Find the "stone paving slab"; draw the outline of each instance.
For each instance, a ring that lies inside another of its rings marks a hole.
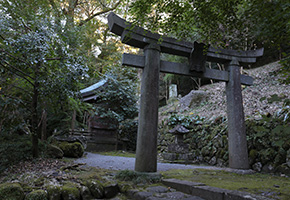
[[[187,181],[180,180],[174,179],[163,179],[162,183],[167,186],[175,189],[184,193],[200,197],[207,200],[271,200],[268,198],[251,194],[250,193],[224,189],[208,186],[204,184]]]
[[[128,193],[129,198],[131,198],[135,200],[174,200],[172,199],[179,200],[205,200],[205,199],[195,196],[181,192],[162,186],[155,186],[151,187],[147,187],[145,191],[131,190]]]

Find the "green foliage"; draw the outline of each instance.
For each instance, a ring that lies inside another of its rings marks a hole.
[[[126,119],[135,117],[137,113],[137,108],[136,106],[137,98],[135,94],[136,84],[132,81],[128,79],[118,80],[111,77],[107,77],[107,84],[103,90],[98,92],[95,106],[93,106],[94,114],[102,118],[107,118],[117,120],[117,122],[121,122]]]
[[[0,132],[12,134],[19,131],[27,133],[33,136],[40,135],[40,128],[44,128],[47,123],[47,135],[51,135],[56,129],[65,134],[70,129],[73,110],[77,112],[76,128],[83,128],[82,124],[84,111],[87,110],[87,106],[79,101],[77,94],[83,84],[89,82],[101,74],[115,69],[109,65],[116,66],[121,55],[118,51],[118,46],[108,33],[107,26],[99,19],[90,16],[97,16],[99,11],[108,12],[115,9],[120,3],[113,1],[100,2],[96,1],[89,1],[82,4],[69,1],[65,3],[60,1],[30,0],[25,1],[19,0],[0,1],[0,99]],[[105,65],[106,70],[102,70],[105,61],[107,61]],[[34,145],[38,142],[34,136]],[[98,50],[101,54],[97,60]],[[101,69],[98,73],[95,69]]]
[[[261,0],[254,0],[252,1],[244,1],[243,6],[245,10],[245,15],[252,24],[251,29],[252,34],[256,35],[257,39],[264,42],[267,45],[273,45],[277,47],[282,52],[288,46],[289,48],[290,40],[290,6],[289,2],[282,0],[269,1]]]
[[[190,115],[186,115],[172,114],[169,118],[167,124],[168,125],[171,127],[175,127],[174,126],[179,124],[182,125],[187,128],[191,128],[192,126],[200,124],[203,122],[204,118],[197,115],[196,116]]]
[[[176,38],[190,41],[195,40],[211,44],[211,45],[226,48],[231,48],[245,50],[253,49],[263,45],[267,47],[275,46],[276,49],[283,53],[290,43],[290,39],[289,35],[290,29],[289,21],[290,5],[287,1],[281,0],[270,1],[260,0],[231,0],[227,1],[221,0],[194,0],[179,1],[157,0],[148,1],[144,0],[138,0],[131,3],[130,8],[130,12],[137,25],[142,25],[153,31],[176,37]]]
[[[119,129],[119,137],[122,141],[123,139],[126,144],[127,150],[134,151],[136,150],[137,135],[138,129],[138,122],[137,120],[129,119],[124,121],[123,120],[120,124]]]

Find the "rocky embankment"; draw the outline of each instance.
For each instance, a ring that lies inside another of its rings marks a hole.
[[[255,79],[253,86],[242,86],[243,102],[246,121],[246,127],[250,165],[255,171],[276,172],[290,174],[290,110],[289,106],[283,105],[284,101],[290,98],[290,85],[285,84],[280,80],[284,78],[278,72],[282,66],[277,62],[257,68],[242,71]],[[167,132],[176,125],[181,124],[191,131],[184,137],[184,142],[189,145],[189,152],[193,162],[221,166],[228,166],[228,155],[226,106],[225,83],[214,83],[212,84],[203,86],[197,91],[193,91],[184,97],[170,100],[168,105],[160,109],[160,122],[159,147],[160,155],[168,151],[168,145],[174,142],[174,137]]]

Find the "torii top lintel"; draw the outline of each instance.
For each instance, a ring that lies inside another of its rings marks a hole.
[[[193,43],[183,41],[179,41],[173,38],[165,37],[155,33],[153,33],[140,27],[135,26],[123,19],[116,15],[115,13],[111,12],[108,16],[108,23],[110,31],[120,36],[123,43],[142,49],[150,43],[155,42],[160,44],[161,52],[175,55],[184,56],[189,58],[192,52],[194,45]],[[207,53],[207,61],[223,63],[229,62],[234,59],[239,62],[246,63],[256,63],[256,58],[262,56],[264,50],[263,48],[255,50],[246,51],[242,51],[223,49],[217,49],[209,46]]]

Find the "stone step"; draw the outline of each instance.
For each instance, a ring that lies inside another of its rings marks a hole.
[[[174,179],[164,179],[163,178],[162,183],[167,186],[175,189],[178,191],[188,194],[200,197],[203,199],[210,200],[269,200],[271,199],[265,197],[252,194],[246,192],[242,192],[234,190],[230,190],[213,187],[205,185],[205,184],[187,181]]]

